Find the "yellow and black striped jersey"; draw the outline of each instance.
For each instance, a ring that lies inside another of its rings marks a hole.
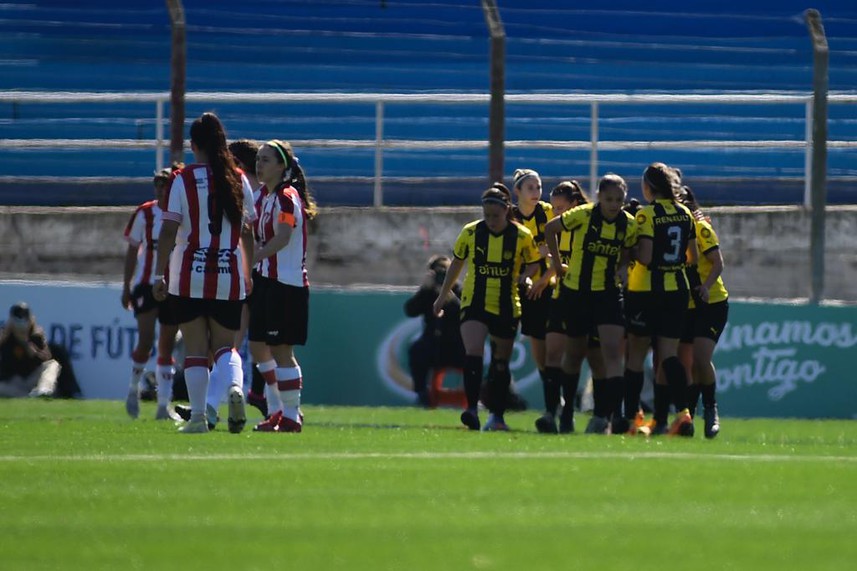
[[[588,291],[602,291],[616,287],[616,271],[623,248],[631,248],[636,243],[637,235],[636,223],[633,217],[622,209],[612,222],[605,219],[598,204],[582,204],[563,213],[561,220],[564,229],[572,233],[571,242],[572,246],[570,262],[562,282],[563,286],[573,290]]]
[[[698,271],[702,282],[704,283],[711,273],[712,265],[711,261],[706,257],[707,253],[719,248],[719,240],[710,222],[706,219],[696,219],[696,235],[697,249],[699,254],[698,258]],[[717,280],[709,289],[709,303],[717,303],[728,299],[728,292],[722,279],[722,276],[718,276]],[[691,298],[690,307],[694,307],[694,303]]]
[[[520,317],[521,307],[517,284],[521,268],[526,265],[540,261],[540,255],[531,234],[528,229],[512,221],[500,235],[492,233],[483,220],[477,220],[464,226],[455,243],[453,253],[455,257],[468,262],[467,271],[462,290],[461,308],[472,305],[484,308],[486,312],[505,317]]]
[[[636,262],[629,274],[628,290],[645,292],[685,291],[689,289],[685,268],[689,241],[696,238],[696,224],[692,214],[686,206],[669,199],[658,199],[637,211],[638,239],[652,239],[652,258],[648,266]]]
[[[570,263],[573,241],[573,233],[566,230],[560,232],[558,240],[558,248],[560,256],[560,261],[563,266],[568,267]],[[561,287],[561,282],[557,281],[555,285],[552,297],[558,299]]]
[[[545,227],[548,221],[554,218],[553,207],[549,202],[540,201],[537,202],[533,211],[529,216],[524,216],[517,207],[513,208],[513,218],[519,223],[527,228],[531,233],[536,245],[539,249],[540,253],[545,254]],[[533,277],[534,281],[538,279],[543,275],[547,268],[546,258],[542,255],[543,261],[539,266],[539,270]]]

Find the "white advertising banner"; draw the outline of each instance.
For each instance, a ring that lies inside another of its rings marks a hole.
[[[0,321],[6,321],[9,307],[20,300],[28,303],[38,324],[45,330],[49,342],[64,345],[68,350],[79,385],[85,398],[104,399],[124,399],[130,378],[131,356],[137,337],[136,322],[132,312],[121,307],[121,283],[91,283],[43,282],[8,280],[0,282]],[[148,367],[153,367],[153,358]]]

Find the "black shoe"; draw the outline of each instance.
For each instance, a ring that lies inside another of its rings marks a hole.
[[[559,434],[567,434],[574,433],[575,431],[574,408],[569,404],[563,408],[559,418]]]
[[[185,421],[189,421],[191,417],[191,409],[189,405],[175,404],[174,409],[180,418]]]
[[[467,429],[478,431],[481,426],[478,414],[475,410],[467,409],[461,413],[460,419],[463,424],[469,428]]]
[[[608,434],[610,425],[608,420],[605,418],[593,415],[590,420],[585,430],[585,434]]]
[[[652,427],[650,435],[653,436],[659,436],[666,435],[669,429],[669,425],[665,423],[657,423]]]
[[[183,421],[189,422],[191,417],[191,407],[188,405],[175,404],[174,408],[175,412]],[[207,424],[210,432],[216,428],[216,423],[212,423],[209,418],[207,414]],[[216,418],[219,420],[219,417]]]
[[[611,434],[626,434],[630,429],[630,424],[629,420],[622,417],[616,418],[611,421]]]
[[[558,432],[555,418],[551,413],[546,412],[535,421],[535,426],[538,432],[544,434],[557,434]]]
[[[716,404],[710,407],[705,407],[703,412],[704,422],[704,430],[705,438],[712,439],[718,435],[720,431],[719,416]]]
[[[247,395],[246,399],[246,403],[258,409],[263,417],[266,418],[268,417],[268,412],[267,401],[265,397],[251,391]]]

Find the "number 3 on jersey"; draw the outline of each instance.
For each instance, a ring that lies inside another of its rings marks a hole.
[[[679,261],[681,253],[682,233],[680,226],[671,226],[667,228],[666,234],[670,238],[669,245],[669,251],[665,252],[663,257],[665,262],[671,263],[675,263]]]

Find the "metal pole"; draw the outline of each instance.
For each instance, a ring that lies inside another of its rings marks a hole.
[[[489,182],[503,182],[504,165],[505,103],[505,32],[495,0],[482,0],[483,11],[489,30],[491,38],[490,67],[490,91],[491,89],[489,112]]]
[[[156,123],[155,127],[156,149],[156,170],[159,171],[164,167],[163,152],[163,101],[159,99],[156,103]]]
[[[808,211],[811,207],[811,178],[812,166],[813,144],[813,100],[809,99],[806,103],[805,108],[805,171],[804,206]]]
[[[813,147],[811,181],[811,220],[810,257],[812,280],[811,303],[818,304],[823,297],[824,277],[826,184],[828,103],[829,67],[829,49],[820,14],[817,10],[810,9],[805,12],[807,24],[813,45],[814,58],[813,91],[813,122],[812,137]]]
[[[172,30],[171,83],[171,94],[170,119],[171,127],[170,162],[184,162],[184,151],[183,134],[185,114],[186,58],[186,39],[185,16],[182,0],[166,0],[170,15]]]
[[[598,177],[598,151],[599,133],[598,114],[599,116],[598,102],[594,101],[591,104],[591,133],[590,170],[590,195],[594,197],[597,191]]]
[[[375,141],[374,182],[373,205],[378,207],[383,205],[383,189],[382,185],[383,169],[383,142],[384,105],[383,101],[376,101],[376,123],[375,127],[376,137]]]

